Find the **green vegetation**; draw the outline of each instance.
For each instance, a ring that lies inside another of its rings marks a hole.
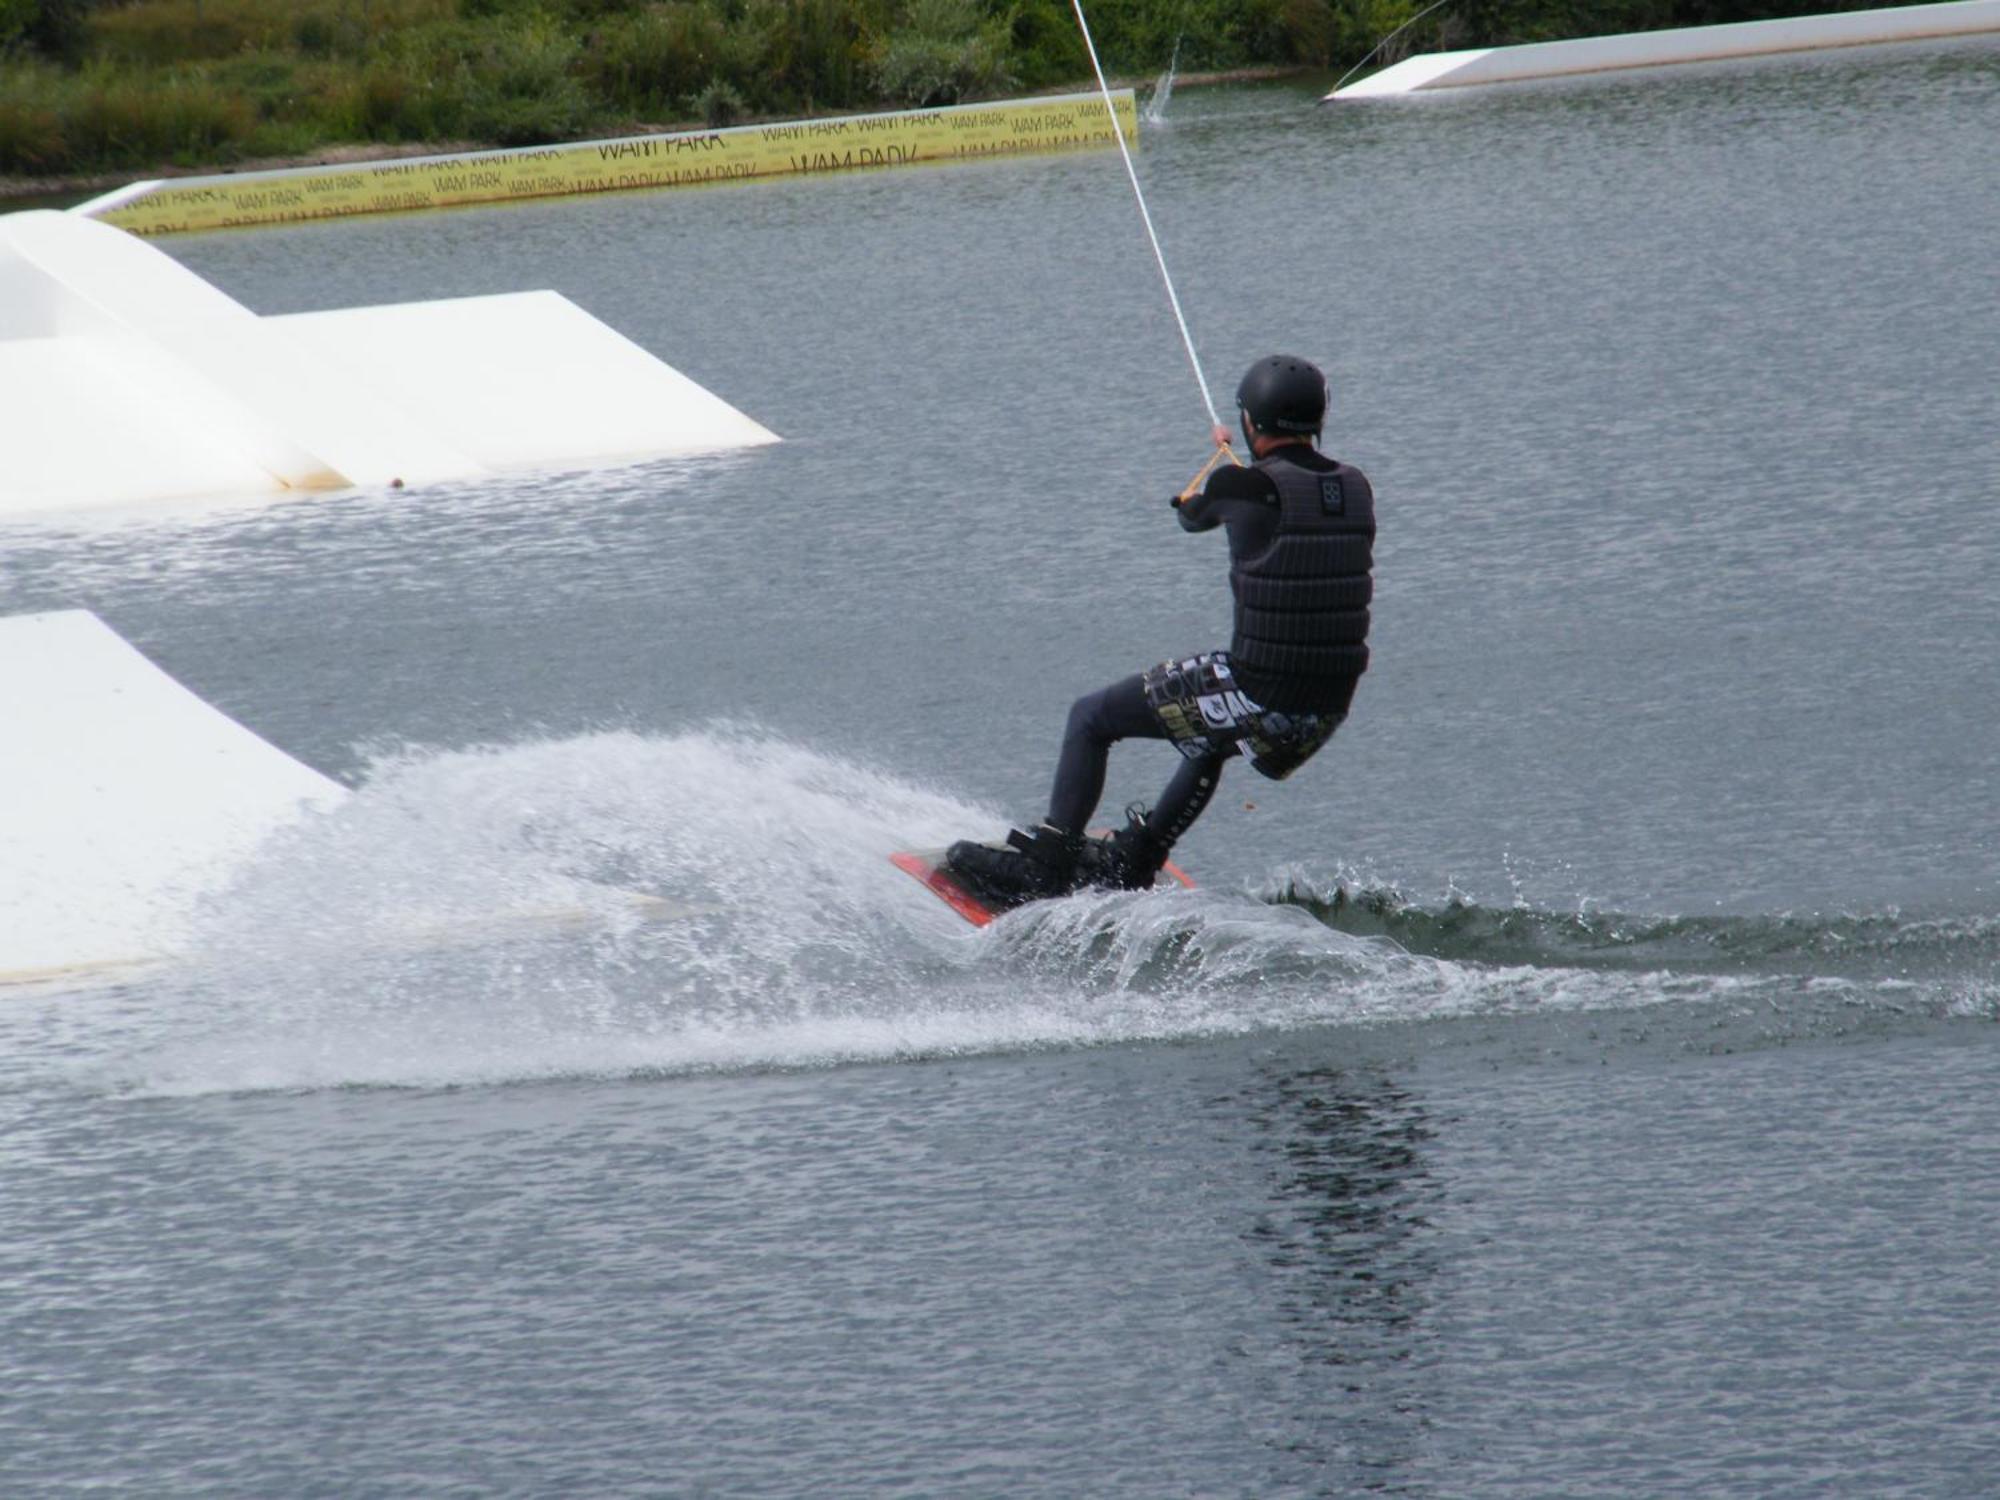
[[[0,175],[33,177],[224,165],[248,159],[295,156],[346,143],[528,144],[678,125],[937,104],[1082,84],[1090,70],[1068,0],[0,0]],[[1163,68],[1178,39],[1185,71],[1263,66],[1345,67],[1421,9],[1426,0],[1090,0],[1086,8],[1108,69],[1147,76]],[[1461,0],[1413,29],[1397,52],[1854,8],[1875,0]]]

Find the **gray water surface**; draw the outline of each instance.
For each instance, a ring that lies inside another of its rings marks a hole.
[[[0,1491],[228,1493],[1985,1496],[2000,1466],[1990,1395],[2000,943],[2000,644],[1993,156],[2000,48],[1968,41],[1326,109],[1298,86],[1180,91],[1139,166],[1218,403],[1248,360],[1278,347],[1321,361],[1335,388],[1327,447],[1368,470],[1382,502],[1374,665],[1337,740],[1282,786],[1237,769],[1181,853],[1199,891],[1069,900],[972,934],[880,856],[1038,814],[1069,698],[1164,657],[1226,640],[1221,539],[1182,535],[1165,503],[1204,457],[1205,414],[1115,158],[1015,161],[171,239],[163,247],[261,313],[553,286],[787,438],[728,459],[5,531],[3,608],[90,607],[207,699],[359,792],[210,895],[190,960],[123,985],[0,999]],[[583,879],[692,903],[691,920],[648,924],[612,902],[554,926],[520,919]],[[1120,749],[1106,807],[1158,790],[1170,751]]]

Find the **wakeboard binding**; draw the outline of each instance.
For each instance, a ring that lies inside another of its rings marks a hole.
[[[1125,826],[1107,834],[1096,834],[1085,840],[1080,860],[1083,877],[1080,884],[1110,889],[1142,890],[1151,888],[1168,859],[1172,843],[1158,835],[1151,827],[1146,806],[1137,803],[1127,806]]]
[[[1003,845],[960,840],[949,847],[943,866],[996,910],[1068,894],[1079,887],[1084,842],[1083,836],[1043,824],[1030,831],[1010,830]]]
[[[960,840],[947,850],[943,867],[997,910],[1067,895],[1084,888],[1139,890],[1150,888],[1166,862],[1171,846],[1150,829],[1144,807],[1136,805],[1127,808],[1127,824],[1117,831],[1084,836],[1044,823],[1031,830],[1010,830],[1003,845]]]

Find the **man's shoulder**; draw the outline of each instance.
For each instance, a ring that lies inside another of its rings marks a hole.
[[[1278,448],[1269,455],[1265,462],[1285,462],[1314,473],[1330,473],[1344,466],[1340,462],[1315,448],[1300,444]]]
[[[1277,500],[1277,488],[1269,475],[1253,465],[1230,464],[1219,467],[1211,473],[1203,492],[1204,498],[1212,500],[1241,500],[1270,503]]]

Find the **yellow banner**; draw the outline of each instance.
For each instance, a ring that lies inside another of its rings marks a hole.
[[[848,171],[994,156],[1111,147],[1115,140],[1102,95],[1057,97],[459,155],[168,180],[136,193],[111,195],[102,211],[83,204],[81,211],[138,234],[160,234],[550,196],[655,188],[784,175]],[[1129,88],[1113,95],[1120,129],[1133,145],[1138,141],[1135,96]]]

